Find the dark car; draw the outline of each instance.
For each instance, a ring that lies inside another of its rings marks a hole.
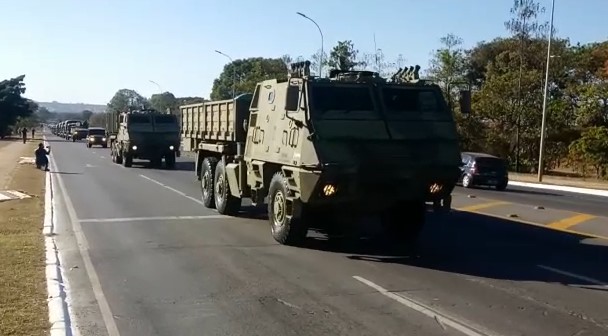
[[[86,138],[88,133],[88,130],[85,128],[75,128],[72,133],[71,136],[71,138],[73,142],[81,140]]]
[[[464,188],[469,188],[475,186],[491,186],[501,191],[506,189],[508,182],[508,169],[506,161],[504,159],[485,153],[463,152],[461,154],[463,166],[461,167],[462,173],[459,183],[460,182]]]
[[[87,147],[90,148],[95,145],[98,145],[104,147],[102,148],[107,148],[108,145],[106,131],[104,128],[98,127],[90,127],[89,130],[87,140]]]

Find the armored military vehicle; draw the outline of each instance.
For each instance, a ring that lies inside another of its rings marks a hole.
[[[131,167],[134,159],[149,160],[153,167],[160,167],[164,158],[166,168],[171,169],[175,168],[176,159],[179,155],[180,133],[177,116],[170,114],[162,114],[155,111],[141,109],[117,114],[111,113],[106,113],[106,129],[109,135],[109,145],[111,149],[111,157],[113,162],[122,164],[126,167]]]
[[[401,70],[390,79],[381,78],[376,72],[332,70],[328,79],[310,76],[310,61],[292,64],[287,81],[268,80],[258,83],[253,94],[247,94],[228,100],[181,106],[183,150],[196,152],[196,174],[201,183],[202,199],[206,207],[215,207],[220,214],[235,215],[239,212],[242,198],[249,197],[254,205],[263,204],[267,198],[267,209],[272,236],[280,243],[298,245],[306,237],[309,226],[321,224],[330,228],[339,223],[348,223],[367,215],[377,215],[391,235],[409,240],[417,237],[426,219],[426,202],[433,202],[438,208],[448,206],[437,201],[448,199],[459,177],[461,158],[455,122],[439,87],[418,78],[419,66]]]

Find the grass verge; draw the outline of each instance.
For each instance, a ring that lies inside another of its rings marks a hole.
[[[566,186],[595,189],[608,190],[608,181],[606,181],[590,178],[586,178],[555,176],[548,174],[543,176],[543,183],[550,184]],[[509,178],[510,180],[523,182],[538,183],[537,176],[536,174],[527,174],[515,173],[509,172]]]
[[[45,174],[31,165],[20,165],[15,171],[8,185],[9,189],[18,190],[33,196],[29,199],[0,202],[0,335],[46,335],[49,329],[45,272],[45,247],[42,232],[44,213],[44,190]],[[32,142],[32,146],[26,152],[33,152],[36,143]]]

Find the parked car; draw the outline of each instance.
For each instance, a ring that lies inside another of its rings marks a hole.
[[[463,166],[461,168],[462,174],[459,181],[465,189],[476,186],[491,186],[500,191],[505,190],[508,184],[508,168],[506,160],[486,153],[462,152],[461,154]]]

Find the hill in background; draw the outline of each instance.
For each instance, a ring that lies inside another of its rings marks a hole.
[[[90,104],[82,103],[62,103],[54,101],[52,102],[36,102],[40,107],[44,107],[50,111],[48,112],[71,113],[79,113],[85,110],[91,111],[95,113],[99,113],[104,112],[107,106],[105,105]]]

